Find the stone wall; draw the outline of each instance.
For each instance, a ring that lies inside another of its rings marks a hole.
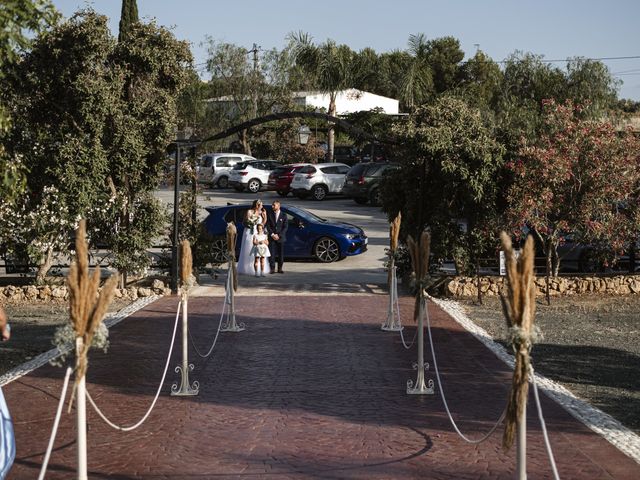
[[[588,293],[616,295],[640,294],[640,276],[631,275],[627,276],[622,275],[607,277],[559,277],[550,279],[550,296],[584,294]],[[473,277],[454,277],[444,285],[445,292],[448,296],[459,297],[477,297],[477,279]],[[499,294],[505,277],[480,277],[480,286],[482,294],[490,296]],[[546,294],[545,277],[536,277],[537,293],[540,297]]]
[[[67,302],[69,299],[69,293],[66,285],[52,286],[47,285],[39,286],[30,285],[26,286],[10,286],[0,287],[0,304],[18,304],[26,302],[40,302],[44,303],[57,302]],[[153,284],[149,287],[129,287],[125,289],[115,289],[115,297],[135,300],[142,297],[146,297],[154,295],[168,295],[172,291],[160,280],[154,280]]]

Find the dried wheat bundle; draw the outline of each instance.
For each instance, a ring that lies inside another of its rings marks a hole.
[[[185,239],[180,243],[180,275],[182,292],[183,296],[188,295],[189,291],[195,284],[195,278],[192,271],[193,269],[193,261],[192,252],[189,241]]]
[[[407,242],[412,264],[416,279],[416,285],[417,289],[414,310],[414,321],[418,321],[419,309],[421,300],[424,296],[424,292],[429,271],[430,239],[429,232],[423,231],[418,244],[409,234]]]
[[[510,237],[503,231],[500,236],[505,254],[507,275],[506,295],[501,294],[502,309],[509,329],[511,342],[515,357],[515,364],[511,390],[509,395],[503,439],[503,448],[508,449],[512,446],[517,426],[517,422],[524,410],[527,401],[528,391],[528,375],[530,359],[529,355],[535,334],[533,327],[535,314],[535,304],[534,243],[531,235],[527,240],[520,258],[516,259]]]
[[[89,274],[88,251],[86,240],[86,220],[81,220],[77,230],[75,243],[76,251],[76,259],[71,265],[67,280],[70,296],[70,320],[74,330],[76,338],[81,337],[83,341],[82,347],[76,358],[76,384],[86,373],[88,361],[88,351],[92,343],[93,337],[103,318],[114,295],[117,279],[114,275],[109,278],[99,294],[100,272],[99,266],[95,269],[92,275]]]
[[[237,277],[237,268],[235,260],[235,250],[237,235],[237,228],[233,222],[228,222],[226,231],[227,247],[227,253],[229,258],[230,266],[232,270],[233,276],[233,288],[234,292],[237,291],[238,284]]]
[[[400,231],[401,219],[401,211],[390,224],[390,242],[389,257],[388,280],[388,285],[391,285],[391,280],[393,272],[391,267],[393,266],[392,261],[394,258],[398,245],[398,240]]]

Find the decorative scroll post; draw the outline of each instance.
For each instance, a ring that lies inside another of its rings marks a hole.
[[[191,384],[189,380],[189,372],[194,369],[194,365],[189,363],[188,356],[188,302],[189,290],[194,286],[194,277],[192,273],[192,257],[191,248],[188,240],[183,240],[180,245],[181,253],[180,257],[181,269],[180,276],[181,280],[182,312],[182,363],[174,369],[176,373],[181,372],[181,378],[180,386],[173,384],[171,390],[171,395],[176,396],[191,396],[198,395],[199,391],[199,382],[195,381]]]
[[[75,391],[77,395],[77,475],[79,480],[87,480],[87,441],[86,418],[86,386],[85,381],[88,364],[88,351],[110,303],[114,295],[117,278],[111,275],[98,295],[101,274],[98,266],[90,276],[88,265],[88,249],[86,241],[86,221],[82,219],[76,232],[76,259],[71,265],[67,281],[69,289],[70,301],[70,320],[74,330],[76,349]]]
[[[388,272],[389,298],[387,317],[386,321],[382,324],[381,329],[384,331],[399,331],[403,329],[400,323],[400,319],[397,317],[395,309],[398,300],[397,283],[397,279],[395,261],[395,256],[397,248],[401,219],[400,211],[390,226],[390,240]]]
[[[236,324],[235,311],[235,298],[234,294],[237,289],[238,284],[237,279],[237,269],[235,261],[235,248],[237,236],[237,229],[233,223],[229,222],[226,229],[227,243],[228,275],[227,284],[225,290],[225,300],[229,306],[229,312],[227,320],[220,330],[224,332],[240,332],[245,330],[245,324]]]
[[[434,381],[431,379],[425,382],[425,370],[429,369],[429,364],[424,362],[424,316],[426,313],[426,298],[425,293],[426,281],[429,271],[430,236],[427,232],[423,232],[417,244],[410,235],[408,238],[408,245],[414,271],[416,278],[416,285],[417,289],[414,310],[414,319],[418,324],[418,360],[414,367],[417,371],[417,378],[415,383],[411,380],[407,380],[407,394],[434,394]]]
[[[516,259],[511,240],[507,234],[502,231],[501,238],[502,244],[506,259],[507,280],[506,285],[507,295],[501,294],[501,299],[503,311],[509,330],[509,338],[515,357],[514,371],[507,409],[503,439],[503,448],[508,449],[512,446],[516,429],[517,429],[517,476],[518,480],[526,480],[526,406],[528,394],[528,374],[530,366],[530,350],[538,335],[534,329],[535,307],[535,297],[536,293],[534,267],[534,243],[531,235],[527,238],[524,249],[520,257]]]

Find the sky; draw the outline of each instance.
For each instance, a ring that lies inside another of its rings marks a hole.
[[[206,79],[204,64],[207,57],[206,38],[251,48],[254,43],[263,49],[282,48],[289,33],[301,31],[309,33],[318,44],[330,38],[357,51],[370,46],[379,53],[396,49],[405,49],[410,34],[424,33],[429,40],[450,35],[458,39],[467,57],[473,56],[478,48],[497,61],[502,61],[516,50],[542,55],[548,60],[561,60],[572,57],[602,59],[616,78],[622,81],[618,97],[640,101],[640,30],[637,23],[640,16],[640,0],[438,0],[324,0],[320,2],[306,2],[287,0],[250,0],[232,1],[200,0],[137,0],[140,19],[145,20],[155,19],[158,24],[172,29],[177,38],[191,42],[196,67]],[[121,0],[53,0],[53,4],[66,18],[87,5],[109,17],[111,30],[117,37]],[[561,61],[554,64],[563,69],[567,62]]]

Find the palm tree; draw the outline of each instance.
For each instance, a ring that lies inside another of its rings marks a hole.
[[[433,79],[431,67],[428,60],[429,52],[429,44],[424,34],[413,34],[409,36],[408,47],[408,52],[411,56],[411,60],[402,78],[400,85],[400,98],[408,108],[412,110],[425,101],[433,90]]]
[[[354,53],[347,45],[338,45],[331,39],[319,45],[313,44],[310,36],[302,32],[289,35],[294,44],[294,55],[296,64],[300,66],[305,73],[311,76],[316,87],[324,94],[329,96],[328,115],[336,116],[336,98],[339,91],[352,87],[354,60]],[[328,153],[329,161],[333,161],[335,137],[334,126],[330,122],[328,130]]]

